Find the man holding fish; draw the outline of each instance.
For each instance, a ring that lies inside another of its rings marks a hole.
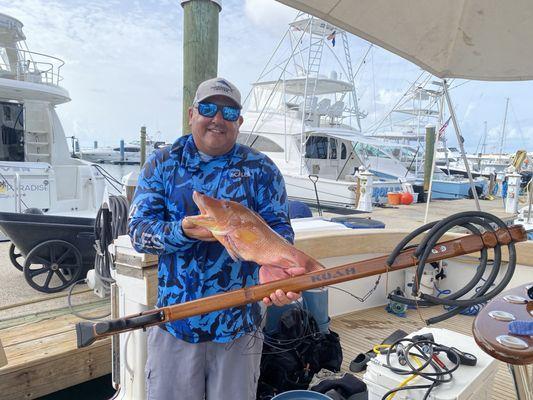
[[[244,119],[241,115],[241,94],[235,86],[224,78],[214,78],[200,84],[189,112],[189,123],[192,134],[180,137],[172,146],[154,152],[143,167],[131,207],[129,229],[133,245],[137,251],[159,255],[158,289],[158,306],[168,306],[244,287],[301,274],[322,266],[290,245],[295,236],[289,222],[287,195],[282,175],[271,160],[259,152],[235,142]],[[148,399],[227,400],[242,400],[255,399],[262,345],[260,326],[262,318],[260,304],[252,304],[201,315],[151,328],[148,333],[148,358],[146,366],[146,386]],[[299,298],[299,294],[278,290],[262,301],[267,305],[283,306]]]

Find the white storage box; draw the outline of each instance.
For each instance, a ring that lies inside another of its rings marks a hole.
[[[473,354],[477,357],[477,366],[462,365],[454,372],[452,381],[440,385],[432,389],[429,399],[434,400],[473,400],[490,399],[492,395],[492,388],[498,365],[497,361],[482,351],[471,337],[448,330],[435,328],[424,328],[408,336],[432,333],[436,343],[455,348],[461,351]],[[380,400],[390,390],[399,386],[409,375],[398,375],[379,363],[386,364],[386,355],[379,355],[368,363],[366,372],[363,377],[364,382],[368,385],[369,400]],[[414,389],[396,392],[393,400],[419,400],[423,398],[427,389]],[[417,377],[406,385],[424,385],[432,383],[421,377]],[[439,357],[450,369],[453,365],[444,353],[440,353]],[[392,366],[404,369],[409,368],[398,365],[396,355],[392,354],[390,358]],[[428,366],[426,371],[433,372],[432,368]]]

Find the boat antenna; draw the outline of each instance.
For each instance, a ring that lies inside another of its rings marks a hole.
[[[486,146],[487,132],[487,121],[484,121],[484,132],[483,143],[481,149],[481,153],[484,154],[485,154],[486,150]]]
[[[372,128],[370,133],[373,134],[377,132],[377,131],[382,125],[389,117],[392,113],[399,106],[406,96],[415,86],[419,81],[426,73],[426,71],[422,71],[415,81],[413,82],[409,88],[401,97],[385,116],[379,121],[379,123]]]
[[[444,94],[456,135],[458,144],[461,154],[466,170],[472,193],[474,198],[477,212],[481,210],[478,196],[475,184],[474,183],[469,163],[468,162],[464,148],[464,140],[461,134],[459,124],[458,124],[455,112],[449,93],[448,83],[444,78],[442,82]]]
[[[500,152],[499,150],[500,161],[503,157],[503,151],[505,140],[505,132],[507,117],[509,102],[509,98],[507,98],[506,101],[506,105],[502,129],[500,140]]]
[[[256,80],[256,82],[263,78],[264,75],[274,56],[277,52],[288,34],[289,30],[287,29],[279,42],[275,48],[265,66],[261,72]],[[244,99],[242,103],[245,104],[250,96],[253,90],[253,86],[248,92]],[[293,21],[294,22],[301,14],[300,12]]]
[[[264,105],[249,134],[244,144],[247,145],[249,140],[256,128],[260,118],[263,114],[267,106],[270,102],[275,91],[281,81],[284,74],[290,61],[294,55],[297,47],[295,46],[292,52],[291,56],[288,57],[276,83],[272,89],[269,96]],[[309,21],[305,29],[303,29],[299,39],[301,41],[311,21]],[[258,138],[257,136],[249,146],[253,147]]]

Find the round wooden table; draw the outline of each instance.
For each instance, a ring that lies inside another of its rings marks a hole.
[[[473,333],[475,340],[482,350],[493,357],[508,364],[509,369],[513,378],[518,400],[533,400],[533,386],[528,371],[528,365],[533,364],[533,338],[530,336],[510,334],[508,326],[511,321],[533,321],[533,300],[529,297],[527,292],[533,283],[528,283],[503,292],[497,297],[490,301],[478,314],[473,325]]]

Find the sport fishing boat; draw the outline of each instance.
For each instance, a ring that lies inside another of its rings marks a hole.
[[[308,202],[339,206],[355,206],[358,188],[357,173],[363,169],[375,175],[373,194],[375,200],[386,198],[387,192],[401,190],[401,179],[408,182],[414,180],[414,176],[388,150],[386,141],[362,135],[360,121],[366,114],[359,110],[347,34],[342,30],[317,18],[302,14],[289,24],[284,47],[280,45],[253,87],[246,111],[239,141],[265,153],[276,163],[284,176],[289,197]],[[332,68],[328,77],[322,71]]]
[[[0,124],[1,128],[0,157],[0,211],[22,212],[28,209],[36,209],[44,213],[79,216],[94,216],[101,204],[105,191],[105,179],[98,169],[87,162],[71,157],[63,128],[55,110],[56,106],[70,101],[69,92],[59,85],[62,79],[61,72],[64,62],[58,58],[28,50],[21,21],[0,13]]]
[[[437,129],[435,141],[436,149],[434,155],[435,168],[432,178],[432,199],[454,199],[470,197],[470,186],[461,153],[456,148],[447,146],[446,130],[451,119],[444,121],[444,102],[443,83],[435,80],[430,73],[422,73],[410,86],[398,101],[396,106],[388,113],[374,126],[368,129],[367,136],[386,140],[392,143],[387,149],[416,177],[422,182],[424,178],[424,169],[426,153],[426,130],[429,126]],[[482,174],[472,160],[468,159],[469,165],[478,191],[482,192],[487,185],[483,178],[489,177],[490,173]]]

